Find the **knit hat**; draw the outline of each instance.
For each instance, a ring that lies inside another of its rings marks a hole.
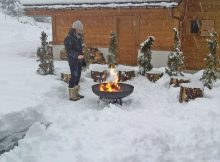
[[[72,28],[74,29],[78,29],[83,30],[83,23],[82,25],[81,21],[77,20],[78,21],[73,22]]]

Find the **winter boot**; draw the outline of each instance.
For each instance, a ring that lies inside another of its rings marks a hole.
[[[84,96],[79,94],[80,86],[79,85],[77,86],[78,88],[77,96],[81,99],[82,98],[84,98]]]
[[[79,90],[77,86],[76,86],[72,88],[69,88],[69,100],[76,101],[80,99],[81,98],[77,95]]]

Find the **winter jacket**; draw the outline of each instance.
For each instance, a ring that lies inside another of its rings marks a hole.
[[[78,61],[78,55],[81,54],[82,54],[82,42],[81,38],[77,38],[76,34],[70,34],[70,32],[66,38],[65,37],[64,43],[65,49],[68,55],[68,59],[69,58],[75,61]]]

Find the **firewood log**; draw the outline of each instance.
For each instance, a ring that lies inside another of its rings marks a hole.
[[[180,83],[180,88],[179,101],[180,103],[185,102],[187,102],[191,100],[199,97],[203,97],[204,93],[204,86],[199,84],[191,83],[182,83],[181,85]]]

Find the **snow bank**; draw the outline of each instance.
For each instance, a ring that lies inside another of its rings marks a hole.
[[[50,28],[49,24],[44,27],[33,26],[29,24],[18,23],[17,19],[7,16],[5,20],[5,14],[0,13],[0,37],[1,41],[0,46],[0,57],[1,61],[0,66],[0,72],[1,76],[0,81],[0,94],[1,106],[0,113],[7,113],[17,111],[24,109],[24,104],[26,108],[36,105],[42,100],[42,94],[45,93],[45,89],[49,89],[52,84],[57,81],[52,80],[48,82],[45,82],[45,77],[40,76],[35,73],[37,67],[36,58],[36,50],[40,43],[40,39],[39,39],[41,31],[44,30],[49,33],[51,39]],[[53,76],[49,76],[46,78],[54,78]],[[38,88],[32,88],[36,86]]]

